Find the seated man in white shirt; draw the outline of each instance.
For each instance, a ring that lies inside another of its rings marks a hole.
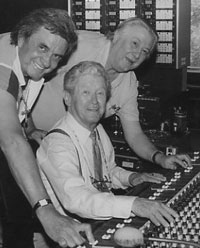
[[[162,203],[138,197],[120,195],[115,195],[111,192],[111,188],[125,188],[136,185],[138,182],[147,181],[158,183],[166,179],[161,175],[156,175],[155,177],[150,174],[142,174],[128,171],[115,165],[114,150],[110,140],[99,121],[104,114],[106,103],[109,98],[110,90],[110,84],[106,73],[103,67],[97,62],[83,61],[70,69],[66,74],[64,78],[64,101],[68,108],[65,116],[60,120],[43,140],[40,147],[37,152],[37,157],[43,181],[54,205],[60,213],[65,214],[69,211],[81,217],[93,219],[126,218],[135,215],[149,218],[156,225],[168,226],[178,215],[175,211]],[[96,133],[101,156],[101,171],[100,179],[96,176],[95,164],[93,154],[92,140],[89,135],[93,132]]]

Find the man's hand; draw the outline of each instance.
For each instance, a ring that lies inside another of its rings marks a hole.
[[[28,138],[31,139],[35,140],[40,146],[40,144],[41,142],[44,137],[47,133],[46,131],[39,129],[35,129],[31,131],[29,135],[28,133]]]
[[[46,206],[43,208],[39,208],[37,211],[37,215],[45,231],[50,238],[56,242],[62,247],[68,247],[66,246],[72,247],[83,244],[86,240],[81,236],[80,232],[84,232],[87,239],[89,243],[94,243],[94,238],[91,230],[91,226],[88,224],[84,224],[80,223],[69,217],[65,216],[63,216],[56,211],[52,205],[48,205],[50,206]]]
[[[129,177],[129,184],[133,186],[135,186],[144,182],[147,182],[158,183],[158,184],[164,181],[166,181],[166,177],[165,177],[162,175],[158,173],[132,173]]]
[[[139,198],[139,197],[135,199],[132,206],[132,212],[136,215],[141,217],[145,217],[150,219],[156,226],[159,226],[160,224],[166,227],[169,226],[169,223],[173,222],[176,217],[178,217],[178,215],[174,210],[170,208],[166,205],[162,204],[161,202],[148,200],[149,199]]]
[[[180,154],[167,156],[163,154],[158,154],[156,158],[156,162],[162,166],[163,168],[167,169],[171,169],[175,170],[177,167],[177,165],[179,165],[184,168],[191,167],[191,161],[190,157],[186,154]]]
[[[47,133],[48,132],[41,129],[37,129],[32,118],[32,115],[30,114],[27,120],[26,125],[24,128],[25,132],[27,136],[27,138],[31,140],[31,139],[36,141],[39,145],[40,144],[42,140]]]

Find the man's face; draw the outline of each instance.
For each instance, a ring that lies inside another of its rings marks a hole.
[[[130,71],[136,68],[140,65],[149,57],[153,44],[154,41],[151,35],[144,27],[138,26],[128,26],[123,29],[124,30],[119,30],[119,31],[115,33],[114,39],[111,47],[110,56],[110,65],[112,69],[117,72],[125,72]]]
[[[66,51],[67,47],[67,41],[58,35],[50,33],[46,28],[41,27],[36,33],[32,34],[30,38],[26,39],[20,38],[18,42],[19,52],[19,57],[23,74],[31,78],[32,80],[37,81],[41,79],[44,75],[49,73],[57,67],[58,63],[62,58]]]
[[[75,88],[74,94],[70,96],[69,110],[77,121],[83,126],[90,130],[94,130],[93,129],[103,115],[105,110],[106,102],[106,88],[104,80],[102,77],[95,75],[85,74],[78,78],[78,80],[77,84]]]

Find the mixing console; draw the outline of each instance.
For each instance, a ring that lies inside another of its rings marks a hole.
[[[127,219],[112,219],[107,221],[101,222],[97,225],[93,227],[95,237],[97,241],[96,247],[116,247],[113,237],[114,234],[117,229],[128,226],[134,227],[141,230],[144,236],[147,240],[142,247],[195,247],[200,247],[200,159],[199,152],[194,152],[190,155],[192,159],[192,167],[185,169],[181,168],[175,171],[165,170],[165,175],[167,179],[163,184],[143,183],[140,187],[140,192],[135,189],[130,189],[127,193],[127,195],[138,195],[149,199],[162,201],[174,209],[180,214],[173,224],[166,228],[161,226],[157,227],[144,218],[135,217]],[[176,239],[176,242],[171,241]]]

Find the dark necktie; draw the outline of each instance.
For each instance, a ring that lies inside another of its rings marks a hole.
[[[92,139],[93,153],[94,165],[95,179],[98,180],[102,180],[102,163],[100,150],[98,142],[97,143],[96,133],[94,130],[92,133],[91,131],[90,138]]]

